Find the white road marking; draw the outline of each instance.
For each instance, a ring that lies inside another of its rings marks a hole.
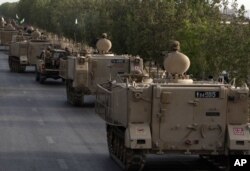
[[[55,142],[51,136],[47,136],[45,137],[48,143],[50,144],[54,144]]]
[[[61,169],[66,170],[68,170],[68,167],[64,159],[57,159],[57,161]]]

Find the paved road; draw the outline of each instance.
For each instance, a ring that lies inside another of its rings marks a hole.
[[[22,74],[9,72],[7,61],[7,57],[4,53],[0,52],[0,171],[112,171],[120,171],[120,168],[110,159],[108,154],[105,133],[105,125],[103,121],[95,115],[93,105],[87,105],[83,108],[73,107],[66,103],[66,97],[64,84],[60,81],[49,80],[45,85],[41,85],[35,82],[35,77],[33,72],[34,68],[30,67],[27,72]],[[204,163],[201,163],[197,157],[181,157],[169,158],[149,157],[149,161],[144,170],[205,170]],[[91,97],[87,99],[92,104],[94,100]]]

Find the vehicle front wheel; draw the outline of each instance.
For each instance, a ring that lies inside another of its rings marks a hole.
[[[39,82],[40,84],[44,84],[44,83],[46,79],[46,77],[45,77],[40,74],[39,75]]]
[[[36,79],[37,83],[40,79],[40,74],[37,70],[36,73],[35,81]]]

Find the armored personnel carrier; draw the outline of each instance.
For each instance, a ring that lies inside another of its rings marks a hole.
[[[46,50],[42,51],[41,55],[38,57],[36,67],[36,81],[38,81],[42,84],[48,78],[58,79],[62,77],[59,76],[59,71],[60,59],[62,58],[66,58],[66,51],[61,49],[49,49],[47,48]]]
[[[9,55],[9,65],[10,71],[15,72],[24,72],[26,68],[26,66],[35,66],[37,61],[37,56],[40,56],[41,52],[49,46],[51,46],[51,44],[49,40],[44,39],[40,39],[40,33],[38,32],[33,32],[31,36],[32,36],[32,39],[31,40],[27,40],[15,42],[13,42],[10,44]]]
[[[19,34],[17,33],[19,32],[15,29],[16,28],[11,25],[13,24],[7,24],[9,25],[5,26],[1,29],[0,30],[0,44],[1,46],[6,48],[7,50],[10,45],[12,40],[12,36],[15,35]]]
[[[220,82],[199,81],[195,82],[184,73],[188,70],[190,63],[188,57],[177,50],[175,50],[168,54],[164,62],[164,66],[167,73],[165,78],[147,81],[145,78],[141,82],[131,81],[121,82],[117,80],[99,84],[96,93],[96,102],[95,109],[97,114],[106,121],[108,149],[111,157],[125,168],[125,170],[140,170],[145,165],[145,159],[147,154],[185,154],[189,155],[194,154],[202,156],[208,156],[215,160],[220,155],[218,162],[222,168],[226,170],[230,167],[229,162],[228,155],[233,154],[249,154],[250,148],[250,125],[247,120],[248,116],[248,98],[249,90],[246,84],[240,87],[233,85]]]
[[[138,72],[138,73],[142,72],[143,67],[143,63],[142,59],[138,57],[134,57],[127,55],[116,55],[108,52],[112,45],[110,41],[106,38],[105,34],[102,39],[100,39],[97,43],[98,54],[82,54],[85,56],[78,55],[70,56],[66,59],[61,59],[60,64],[60,76],[66,80],[67,101],[72,104],[78,106],[83,104],[84,99],[84,95],[95,94],[97,86],[97,84],[111,79],[115,78],[117,74],[122,74],[127,73]]]

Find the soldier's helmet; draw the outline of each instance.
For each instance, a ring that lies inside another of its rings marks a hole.
[[[169,47],[170,51],[179,51],[180,49],[180,45],[179,41],[173,40],[172,42],[171,40]]]
[[[224,75],[228,74],[227,73],[227,71],[223,70],[221,74]]]

